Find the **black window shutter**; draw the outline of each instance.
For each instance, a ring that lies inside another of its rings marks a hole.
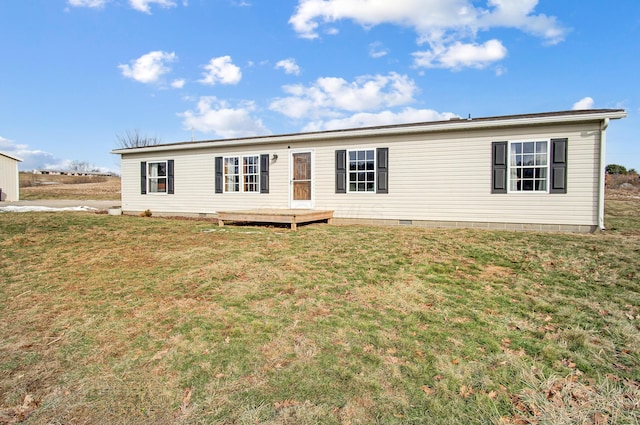
[[[376,193],[382,193],[384,194],[389,193],[388,186],[388,148],[378,148],[376,151],[377,164],[376,165]]]
[[[551,182],[550,193],[567,193],[567,151],[568,139],[565,138],[561,139],[551,139],[551,152],[552,156],[551,161]]]
[[[260,154],[260,193],[269,193],[269,154]]]
[[[491,193],[507,193],[507,142],[492,142],[492,188]]]
[[[145,162],[141,162],[141,194],[143,194],[143,195],[147,193],[147,180],[146,176],[147,170],[146,171],[147,163]]]
[[[215,193],[223,193],[223,157],[215,157]]]
[[[174,194],[174,160],[168,160],[167,163],[167,174],[168,178],[167,191],[168,194]]]
[[[336,150],[336,193],[347,193],[347,173],[346,154],[346,150]]]

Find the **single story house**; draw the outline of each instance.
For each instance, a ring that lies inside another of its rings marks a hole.
[[[218,212],[263,209],[333,210],[333,223],[400,224],[445,227],[478,227],[504,229],[590,232],[604,228],[604,193],[606,130],[611,119],[626,118],[626,111],[618,109],[598,109],[541,113],[394,125],[352,129],[207,141],[196,141],[112,150],[121,156],[122,206],[124,213],[136,213],[149,209],[153,214],[215,217]]]
[[[20,159],[4,153],[0,152],[0,201],[4,201],[11,202],[19,200],[19,178],[18,163],[23,161]]]

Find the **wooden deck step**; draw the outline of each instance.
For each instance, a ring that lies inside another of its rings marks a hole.
[[[291,230],[296,231],[299,224],[325,220],[330,224],[332,221],[334,211],[305,209],[255,209],[251,210],[227,211],[220,211],[217,213],[219,226],[224,226],[225,221],[230,222],[249,222],[272,223],[281,223],[290,224]]]

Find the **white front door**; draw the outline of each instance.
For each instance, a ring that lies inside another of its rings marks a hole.
[[[292,152],[290,158],[290,170],[291,180],[290,195],[290,206],[294,209],[310,209],[314,206],[312,205],[313,193],[313,172],[312,168],[313,160],[311,151],[302,151],[298,152]]]

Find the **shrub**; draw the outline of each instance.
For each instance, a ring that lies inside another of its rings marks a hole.
[[[608,164],[605,169],[607,174],[627,174],[627,170],[624,166],[616,164]]]

